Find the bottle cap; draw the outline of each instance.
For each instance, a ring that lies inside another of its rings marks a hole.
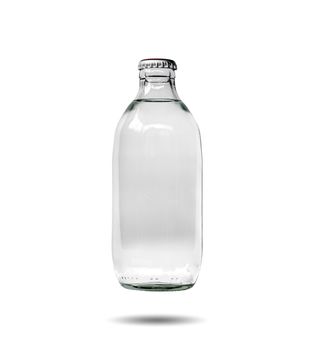
[[[175,61],[169,59],[155,58],[150,58],[148,59],[144,59],[139,62],[138,67],[139,70],[145,69],[160,68],[166,68],[174,70],[178,69],[176,64]]]

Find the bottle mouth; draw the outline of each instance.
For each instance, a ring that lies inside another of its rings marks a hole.
[[[177,65],[176,65],[175,61],[171,60],[172,59],[154,58],[147,58],[149,59],[144,59],[139,62],[138,67],[139,70],[148,69],[160,68],[163,69],[163,68],[175,70],[177,69]]]

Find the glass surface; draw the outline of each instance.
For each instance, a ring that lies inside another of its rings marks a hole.
[[[202,160],[200,134],[194,118],[177,95],[174,82],[174,69],[164,68],[144,68],[140,70],[140,88],[137,97],[129,106],[118,124],[115,136],[113,156],[113,258],[116,274],[121,285],[127,288],[157,291],[186,289],[193,286],[197,278],[201,263],[202,249]]]

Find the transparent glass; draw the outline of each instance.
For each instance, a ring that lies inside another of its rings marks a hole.
[[[174,70],[170,68],[153,68],[149,64],[149,68],[140,69],[140,87],[137,97],[128,107],[117,126],[114,143],[113,158],[113,230],[112,245],[114,268],[120,284],[126,288],[155,291],[180,290],[191,288],[195,283],[199,272],[202,255],[202,159],[200,133],[194,118],[178,96],[175,87]]]

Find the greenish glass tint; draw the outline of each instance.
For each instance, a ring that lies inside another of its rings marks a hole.
[[[140,87],[137,97],[128,107],[117,126],[114,143],[113,158],[113,228],[112,247],[114,267],[118,280],[122,286],[129,289],[153,291],[171,291],[191,288],[197,280],[202,258],[202,162],[201,141],[198,126],[188,109],[178,97],[175,86],[175,63],[170,60],[158,59],[142,60],[139,65],[140,73]]]

